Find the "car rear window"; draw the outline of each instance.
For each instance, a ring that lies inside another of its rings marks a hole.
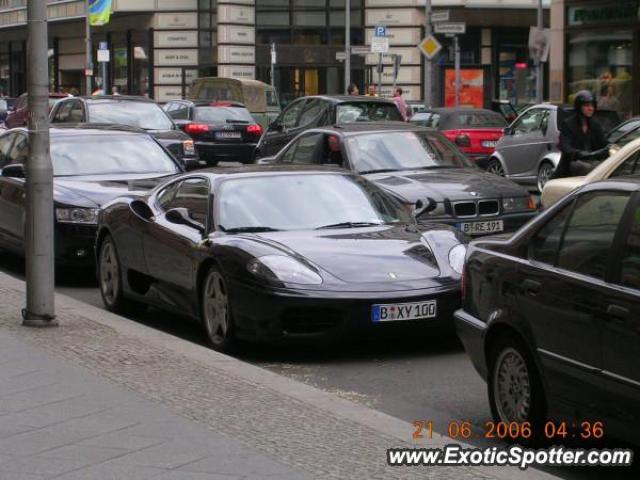
[[[507,123],[503,117],[497,113],[483,112],[471,112],[469,113],[461,113],[457,115],[456,122],[458,128],[502,128],[507,126]]]
[[[206,106],[204,107],[196,107],[194,120],[200,122],[211,124],[242,123],[255,123],[254,119],[246,108],[242,107],[222,107]]]
[[[102,123],[119,124],[131,126],[149,130],[171,130],[174,126],[173,122],[167,114],[160,106],[153,102],[133,101],[97,101],[95,102],[90,102],[88,107],[91,123]]]
[[[394,103],[372,102],[355,102],[353,103],[346,103],[338,104],[336,108],[336,123],[343,123],[366,122],[387,121],[401,121],[403,120],[398,109]]]

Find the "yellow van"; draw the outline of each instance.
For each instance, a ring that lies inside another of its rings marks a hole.
[[[255,119],[265,130],[272,121],[279,115],[281,110],[276,91],[274,87],[263,82],[255,80],[214,77],[205,77],[194,80],[190,88],[190,98],[198,100],[219,101],[235,101],[244,104]]]

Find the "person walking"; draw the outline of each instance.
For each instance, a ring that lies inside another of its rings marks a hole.
[[[347,94],[350,96],[355,96],[359,95],[359,90],[356,84],[355,83],[351,83],[347,88]]]
[[[407,122],[409,117],[408,113],[408,109],[407,104],[403,97],[402,98],[403,93],[403,89],[400,87],[396,87],[393,95],[392,99],[398,108],[402,117],[403,121]]]
[[[378,97],[378,94],[376,93],[376,89],[375,85],[372,84],[368,86],[367,91],[367,95],[365,96]]]
[[[567,118],[560,126],[560,146],[561,156],[558,166],[550,178],[560,178],[572,176],[582,176],[588,174],[602,160],[609,156],[609,147],[602,128],[593,117],[595,112],[596,104],[593,94],[588,90],[578,91],[575,97],[574,104],[575,113]]]

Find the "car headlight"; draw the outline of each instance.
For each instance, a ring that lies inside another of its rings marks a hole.
[[[195,154],[195,149],[193,140],[187,140],[183,141],[183,152],[184,156],[194,156]]]
[[[272,280],[276,280],[281,282],[308,285],[318,285],[322,283],[322,278],[318,274],[302,263],[290,257],[282,255],[266,255],[253,260],[247,265],[248,271],[257,276]]]
[[[531,195],[524,197],[510,197],[504,198],[502,202],[503,210],[506,212],[520,211],[527,210],[535,210],[536,208],[535,201]]]
[[[96,225],[99,211],[99,209],[87,208],[56,208],[55,212],[56,214],[56,220],[60,223],[82,224],[89,225]]]
[[[462,244],[458,244],[450,250],[448,255],[449,263],[452,269],[457,273],[462,274],[465,260],[466,250],[466,246]]]

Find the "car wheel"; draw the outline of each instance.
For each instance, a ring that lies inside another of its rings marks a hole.
[[[521,424],[527,422],[531,423],[533,434],[530,441],[542,438],[543,426],[545,419],[545,399],[539,373],[529,352],[521,340],[512,335],[504,335],[495,342],[490,352],[488,385],[489,401],[493,417],[496,423],[501,422],[507,424],[514,422]],[[525,438],[518,438],[519,441],[527,442]]]
[[[141,304],[128,299],[124,296],[123,290],[122,271],[114,240],[111,236],[107,235],[100,246],[98,264],[98,280],[101,296],[104,304],[107,310],[117,313],[141,313],[146,309],[146,305]]]
[[[223,352],[227,352],[233,349],[235,345],[234,327],[233,323],[228,286],[221,272],[215,267],[211,267],[205,276],[202,284],[201,299],[201,316],[209,342],[213,349]]]
[[[504,177],[505,175],[504,169],[500,161],[494,158],[492,158],[487,165],[486,171],[497,175],[502,176]]]
[[[546,161],[541,164],[538,172],[537,181],[537,187],[539,192],[542,192],[543,189],[548,180],[549,180],[555,169],[552,163]]]

